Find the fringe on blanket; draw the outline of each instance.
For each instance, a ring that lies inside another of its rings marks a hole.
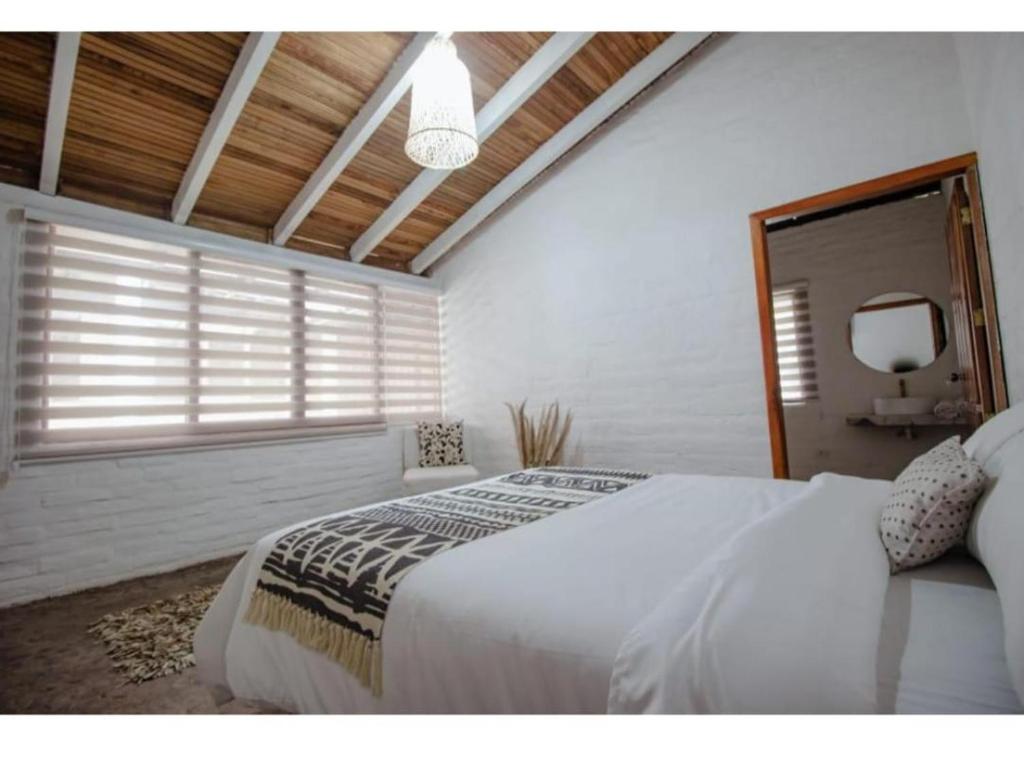
[[[303,646],[323,654],[339,663],[360,680],[363,686],[369,688],[375,697],[380,697],[382,692],[382,656],[380,643],[334,623],[264,589],[255,588],[244,618],[245,622],[272,630],[285,632]]]

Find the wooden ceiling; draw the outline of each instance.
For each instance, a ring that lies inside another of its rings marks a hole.
[[[324,34],[283,34],[260,77],[200,197],[195,210],[211,228],[218,228],[218,220],[226,219],[252,229],[252,236],[266,240],[266,230],[273,226],[380,82],[411,36],[407,34]],[[321,239],[333,242],[330,235]]]
[[[172,201],[246,34],[114,34],[83,34],[76,67],[59,177],[59,194],[167,219]]]
[[[0,34],[0,181],[21,186],[38,187],[47,112],[50,74],[55,44],[54,35],[43,33],[21,33],[17,34]]]
[[[404,145],[408,126],[410,96],[408,92],[353,162],[343,173],[296,233],[298,237],[331,241],[347,248],[423,169],[405,156]],[[549,38],[547,33],[493,34],[453,34],[460,57],[470,71],[475,110],[479,110],[507,80]],[[382,255],[379,263],[402,268],[420,249],[396,257],[386,245],[375,252]],[[479,160],[451,176],[462,176]]]
[[[247,38],[245,33],[85,33],[76,58],[56,194],[170,220],[172,205]],[[409,33],[284,33],[278,38],[200,191],[187,224],[265,242],[283,214],[383,82],[414,36]],[[669,33],[598,33],[592,36],[481,144],[479,157],[467,167],[451,173],[390,231],[363,261],[368,264],[401,270],[500,182],[671,35]],[[287,247],[345,259],[350,248],[423,170],[403,153],[410,97],[407,91],[285,241]],[[0,33],[0,182],[39,188],[56,35],[47,33]],[[453,39],[470,75],[477,112],[553,37],[549,33],[456,33]]]

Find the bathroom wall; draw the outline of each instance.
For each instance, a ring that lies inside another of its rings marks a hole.
[[[950,285],[945,238],[946,201],[940,193],[923,198],[900,201],[769,233],[769,255],[774,284],[807,279],[819,392],[819,399],[784,407],[791,476],[803,479],[823,471],[878,478],[894,478],[907,462],[946,437],[965,431],[961,428],[922,429],[915,440],[899,437],[895,428],[855,427],[846,423],[848,414],[871,413],[873,398],[898,395],[898,379],[905,379],[908,395],[943,398],[960,396],[959,386],[948,383],[949,375],[956,370],[956,350],[950,328],[949,345],[933,364],[915,371],[896,375],[875,370],[857,360],[846,341],[850,316],[869,298],[893,291],[914,292],[929,298],[950,315]]]

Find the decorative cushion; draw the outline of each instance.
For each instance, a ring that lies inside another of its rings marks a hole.
[[[889,556],[892,574],[934,560],[961,541],[966,533],[974,505],[984,489],[986,478],[982,468],[966,455],[957,437],[952,437],[912,461],[896,480],[888,502],[882,512],[880,526],[881,538]]]
[[[452,466],[466,464],[463,440],[463,423],[461,421],[452,423],[439,423],[423,422],[417,423],[417,436],[419,447],[419,467],[428,467]]]

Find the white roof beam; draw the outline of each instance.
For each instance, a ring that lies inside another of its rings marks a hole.
[[[269,59],[280,36],[280,32],[253,32],[248,35],[195,150],[172,204],[172,219],[177,225],[186,223],[215,164],[260,75]]]
[[[410,270],[418,275],[443,255],[454,245],[528,183],[703,41],[708,35],[704,33],[683,32],[674,34],[663,42],[537,150],[442,233],[411,262]]]
[[[50,195],[56,194],[64,140],[81,34],[77,32],[62,32],[58,33],[51,80],[40,177],[40,191]]]
[[[275,225],[273,232],[273,242],[277,245],[283,245],[308,215],[411,86],[414,65],[430,41],[437,35],[433,32],[417,34],[408,44],[393,65],[385,78],[344,131],[338,141],[293,200]]]
[[[491,135],[539,89],[593,36],[592,32],[560,32],[552,35],[542,47],[504,84],[478,113],[476,119],[478,142],[482,143]],[[424,169],[402,192],[360,237],[352,245],[349,254],[353,261],[361,261],[386,239],[388,235],[450,175],[452,171]]]

